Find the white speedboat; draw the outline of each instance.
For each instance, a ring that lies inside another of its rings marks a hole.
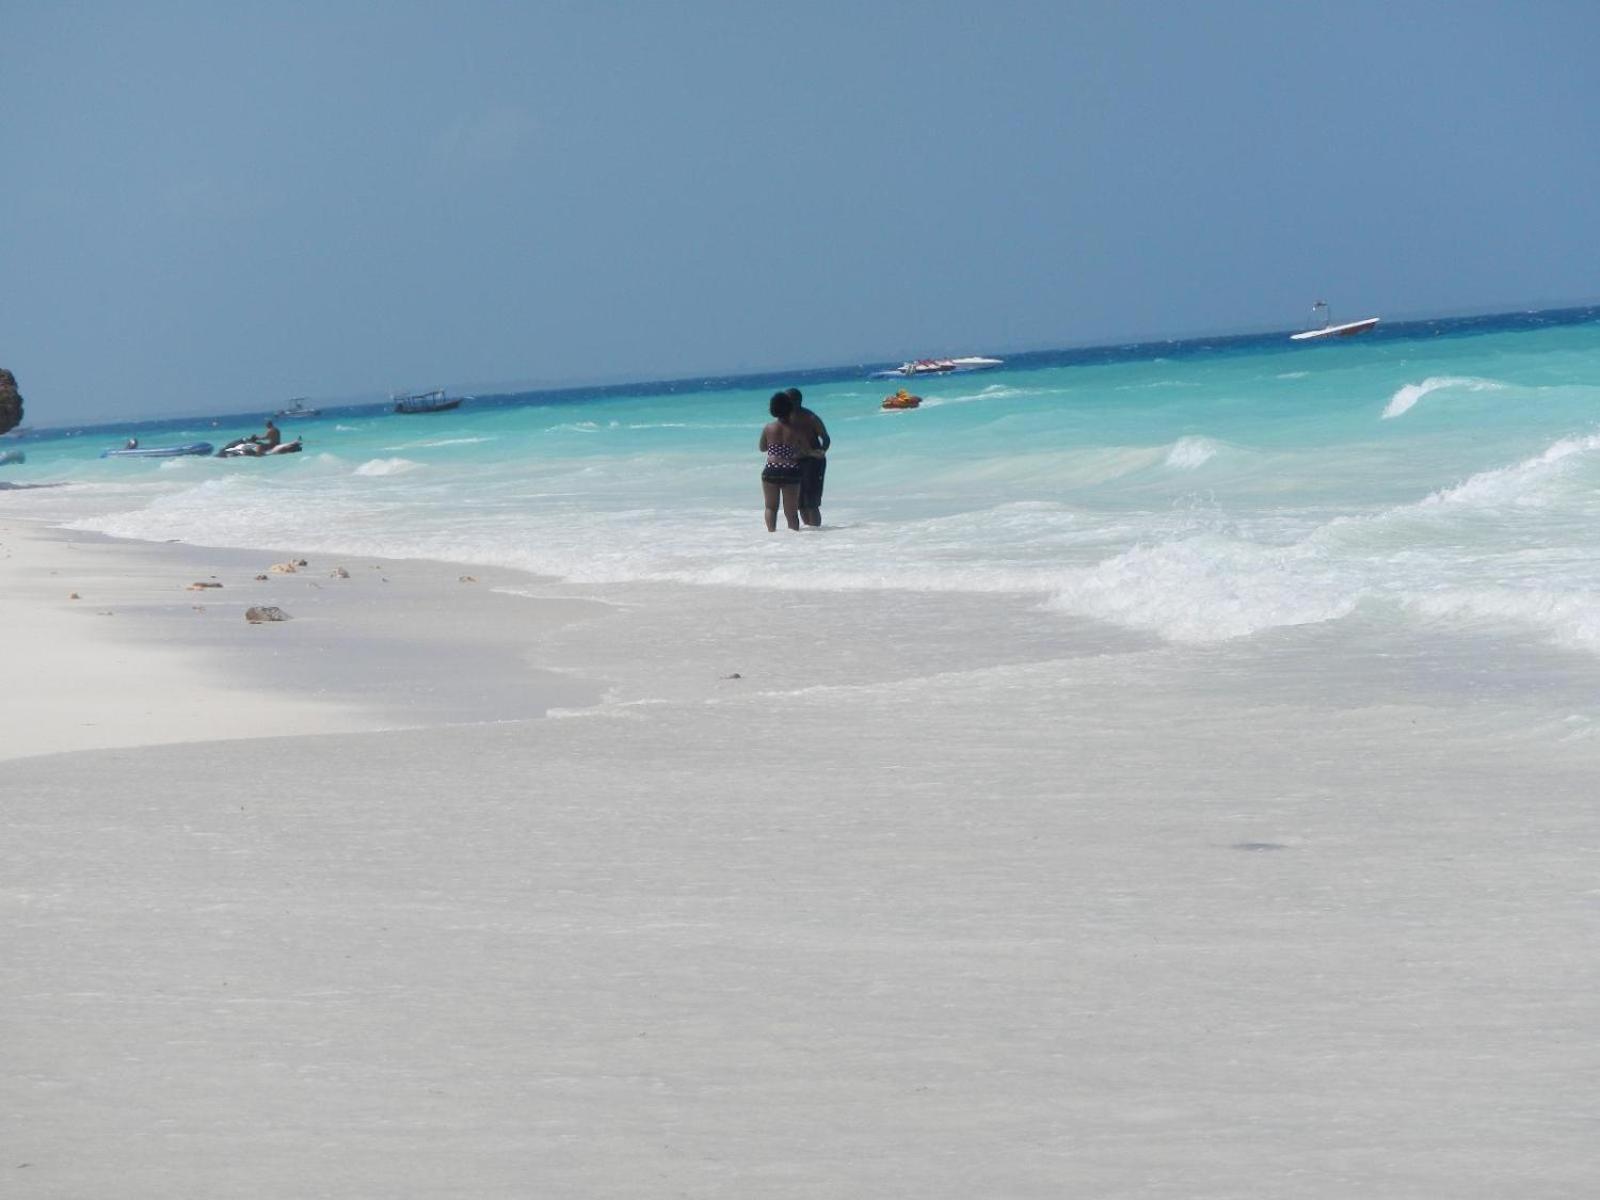
[[[956,358],[924,359],[907,361],[897,368],[875,373],[873,377],[879,378],[945,374],[977,370],[1000,366],[1004,360],[977,356],[968,356]]]
[[[1346,337],[1366,332],[1379,323],[1380,318],[1372,317],[1336,325],[1331,323],[1331,312],[1325,302],[1317,300],[1312,309],[1312,318],[1314,322],[1320,313],[1322,325],[1290,335],[1291,340],[1304,341],[1336,337]]]
[[[273,413],[275,418],[308,418],[320,415],[320,410],[306,405],[303,398],[293,400],[288,406]]]

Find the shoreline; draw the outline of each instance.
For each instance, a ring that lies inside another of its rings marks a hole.
[[[579,600],[514,598],[494,589],[488,569],[428,560],[378,561],[361,556],[269,552],[138,541],[63,529],[27,518],[8,517],[0,525],[0,563],[6,571],[6,621],[0,624],[0,660],[21,703],[0,746],[0,761],[43,754],[176,743],[376,731],[543,717],[552,708],[582,708],[599,701],[603,686],[568,672],[543,670],[527,660],[540,633],[603,613],[604,606]],[[288,615],[285,621],[250,625],[243,615],[252,606],[274,606]],[[304,561],[293,573],[272,568]]]

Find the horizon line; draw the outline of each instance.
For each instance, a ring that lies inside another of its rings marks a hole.
[[[732,372],[697,372],[655,377],[579,376],[561,380],[513,380],[445,385],[444,390],[460,394],[470,387],[476,393],[463,399],[496,399],[590,391],[619,391],[712,381],[730,384],[788,373],[821,376],[894,365],[895,360],[883,359],[863,362],[802,366],[792,364],[738,369]],[[1291,333],[1297,330],[1264,325],[1227,331],[1211,330],[1108,339],[1043,347],[995,347],[990,353],[1024,357],[1101,350],[1131,351],[1156,346],[1174,346],[1194,342],[1245,339]],[[1444,312],[1404,312],[1385,322],[1389,329],[1435,321],[1581,311],[1600,308],[1600,297],[1485,309],[1474,307]],[[133,427],[187,420],[256,415],[258,406],[234,410],[173,413],[135,418],[92,418],[80,425],[22,426],[32,435],[119,426]],[[314,407],[355,408],[385,404],[393,397],[388,390],[322,398],[311,393],[296,397]]]

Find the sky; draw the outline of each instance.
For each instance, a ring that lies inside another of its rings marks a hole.
[[[1443,314],[1579,302],[1599,297],[1600,5],[1581,3],[837,3],[773,6],[744,3],[77,3],[0,0],[0,365],[15,371],[33,424],[252,410],[291,399],[377,399],[394,390],[508,388],[830,365],[1303,326],[1312,299],[1328,299],[1337,318]]]

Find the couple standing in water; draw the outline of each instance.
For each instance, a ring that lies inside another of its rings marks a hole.
[[[801,523],[814,527],[821,525],[820,508],[826,464],[826,455],[831,439],[821,418],[803,406],[800,389],[790,388],[772,395],[768,409],[774,419],[763,428],[757,447],[767,455],[761,478],[765,504],[765,523],[769,532],[775,531],[780,498],[789,530],[799,530]]]

